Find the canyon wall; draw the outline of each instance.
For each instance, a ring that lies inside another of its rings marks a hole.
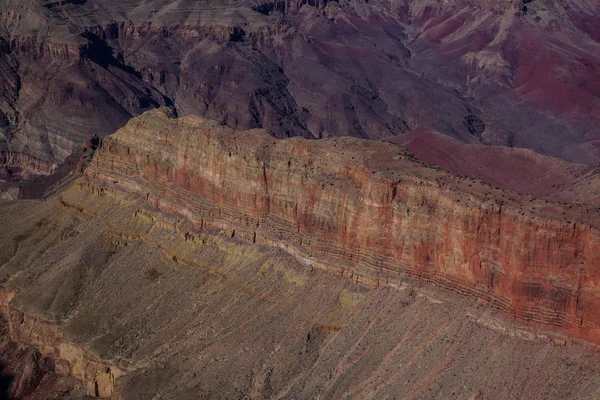
[[[120,190],[80,190],[90,185],[81,182],[79,190],[72,184],[45,200],[0,201],[0,305],[0,356],[2,384],[11,375],[10,394],[35,399],[105,397],[115,399],[253,399],[380,398],[481,399],[530,398],[532,393],[551,399],[600,399],[600,365],[598,353],[563,333],[524,325],[463,296],[414,281],[389,278],[389,283],[373,289],[303,263],[278,248],[235,241],[243,231],[222,230],[218,235],[197,232],[185,217],[164,213],[147,205],[145,196],[131,195]]]
[[[6,332],[2,332],[2,341],[9,339],[21,349],[25,348],[37,355],[36,360],[40,359],[46,364],[44,369],[40,366],[28,369],[33,369],[32,377],[26,377],[18,385],[14,385],[10,398],[22,398],[37,391],[41,392],[45,390],[54,388],[44,380],[46,374],[52,378],[61,377],[71,377],[82,383],[87,395],[104,398],[113,395],[115,391],[115,381],[125,372],[101,360],[85,348],[70,341],[61,330],[61,325],[58,321],[50,319],[41,315],[16,308],[10,303],[16,293],[0,286],[0,302],[2,317],[2,323],[6,325]],[[12,368],[17,362],[13,359],[7,359],[2,353],[2,362],[7,361]],[[78,389],[83,389],[75,385],[71,385]]]
[[[16,168],[10,168],[1,179],[18,181],[32,174],[51,174],[89,135],[110,135],[132,117],[154,107],[173,106],[179,115],[201,115],[237,129],[264,128],[277,137],[301,136],[318,138],[345,135],[374,139],[394,137],[424,128],[455,138],[462,143],[525,148],[574,163],[597,165],[600,160],[599,140],[600,72],[599,42],[600,0],[530,0],[497,0],[407,1],[245,0],[230,4],[209,0],[204,8],[189,0],[129,0],[116,3],[106,0],[68,1],[0,0],[0,105],[0,161],[15,154]]]
[[[104,140],[79,187],[97,192],[122,191],[137,194],[162,211],[183,216],[198,230],[227,232],[232,238],[282,248],[307,264],[339,273],[367,286],[395,285],[400,279],[411,278],[437,285],[483,301],[518,320],[549,328],[558,329],[600,345],[600,234],[597,223],[598,209],[549,202],[498,190],[475,180],[458,177],[416,161],[412,155],[398,145],[351,138],[335,138],[318,141],[296,138],[277,140],[262,130],[238,131],[198,117],[172,118],[165,109],[144,113]]]

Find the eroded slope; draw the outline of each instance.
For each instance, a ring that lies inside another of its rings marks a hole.
[[[59,374],[78,377],[89,395],[128,399],[161,397],[165,399],[230,398],[380,398],[390,396],[427,399],[475,399],[520,398],[538,394],[541,398],[594,399],[600,394],[600,360],[596,353],[557,334],[519,325],[461,297],[406,281],[370,289],[328,272],[306,266],[287,254],[271,248],[232,241],[229,234],[214,236],[197,233],[186,219],[167,215],[147,207],[146,201],[114,190],[101,192],[72,187],[47,201],[0,202],[0,219],[5,227],[0,233],[4,297],[16,293],[4,310],[10,321],[12,337],[25,344],[36,346],[42,354],[55,360]],[[16,222],[14,215],[27,216]]]
[[[276,140],[263,130],[240,132],[198,117],[171,118],[165,110],[154,110],[133,120],[115,134],[105,139],[86,174],[91,188],[121,191],[136,194],[158,209],[185,217],[198,230],[227,230],[231,236],[245,241],[283,248],[308,264],[339,272],[375,288],[408,276],[415,277],[485,301],[516,319],[560,329],[598,343],[600,331],[597,284],[600,274],[598,208],[554,203],[496,189],[473,179],[460,178],[420,163],[399,145],[351,138],[340,138],[317,141],[298,138]]]
[[[112,133],[132,116],[159,105],[173,105],[180,115],[198,114],[243,129],[262,127],[279,137],[294,135],[318,137],[349,135],[375,139],[397,135],[423,127],[454,137],[463,143],[523,147],[572,162],[590,165],[598,164],[599,66],[598,22],[600,5],[597,0],[469,1],[260,1],[210,2],[182,1],[125,1],[95,0],[79,1],[3,0],[0,4],[0,73],[4,83],[0,91],[0,132],[4,137],[2,150],[7,166],[6,179],[24,172],[50,173],[87,135]]]

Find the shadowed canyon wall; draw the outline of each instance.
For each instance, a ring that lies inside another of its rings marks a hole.
[[[49,174],[90,135],[106,136],[149,108],[172,105],[180,115],[200,115],[238,129],[263,128],[278,137],[307,136],[318,138],[345,135],[376,139],[393,137],[425,128],[470,144],[525,148],[575,163],[596,165],[600,159],[599,135],[600,51],[599,37],[600,1],[573,0],[494,1],[490,0],[326,1],[321,0],[208,2],[200,7],[196,1],[132,0],[117,3],[107,0],[45,2],[41,0],[0,0],[0,99],[0,159],[12,159],[0,179],[18,179],[30,173]]]
[[[91,186],[94,191],[115,190],[138,194],[154,207],[186,218],[199,230],[226,230],[233,238],[280,247],[307,263],[352,277],[357,282],[373,287],[392,284],[403,277],[411,277],[480,299],[516,319],[544,327],[558,328],[576,337],[600,344],[600,233],[597,228],[598,209],[580,206],[566,206],[498,190],[474,180],[460,178],[418,162],[399,145],[349,138],[340,138],[315,141],[298,138],[276,140],[262,130],[240,132],[197,117],[171,118],[164,109],[143,114],[104,140],[86,174],[89,183],[80,183],[80,188]]]

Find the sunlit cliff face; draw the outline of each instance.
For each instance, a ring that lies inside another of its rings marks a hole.
[[[224,399],[307,398],[505,399],[510,398],[600,399],[600,361],[594,349],[600,344],[600,173],[600,0],[248,1],[91,0],[81,1],[0,0],[0,398]]]
[[[480,182],[456,177],[418,162],[399,145],[348,138],[314,141],[296,138],[280,141],[260,130],[237,132],[196,117],[173,119],[161,110],[143,115],[112,136],[105,139],[86,175],[92,187],[124,191],[140,195],[152,206],[166,212],[184,216],[199,230],[224,229],[240,240],[284,248],[306,262],[355,276],[356,281],[375,288],[409,275],[481,299],[515,318],[542,326],[559,328],[576,336],[597,342],[599,318],[596,311],[597,294],[595,289],[600,261],[597,250],[598,237],[595,208],[566,206],[494,189]]]
[[[0,132],[3,138],[2,153],[18,154],[24,170],[46,174],[65,160],[88,136],[111,134],[133,116],[155,107],[172,104],[180,115],[198,114],[238,128],[264,128],[276,136],[327,137],[345,135],[378,139],[426,128],[468,143],[521,147],[576,163],[596,165],[600,157],[595,143],[599,127],[598,114],[598,2],[534,0],[526,3],[497,1],[301,2],[210,4],[205,8],[194,7],[195,2],[126,2],[117,7],[103,0],[46,5],[36,2],[4,1],[0,9],[0,59],[5,87],[1,92]]]
[[[0,202],[0,271],[3,338],[0,342],[0,357],[11,373],[11,394],[33,393],[40,397],[164,398],[235,397],[269,398],[358,396],[365,399],[393,395],[441,398],[449,396],[495,398],[544,393],[553,398],[595,398],[600,378],[599,362],[592,348],[596,342],[597,226],[595,208],[546,202],[498,189],[424,165],[398,145],[351,138],[277,140],[262,130],[238,131],[198,117],[175,118],[163,109],[142,115],[102,142],[81,179],[67,184],[44,200]]]

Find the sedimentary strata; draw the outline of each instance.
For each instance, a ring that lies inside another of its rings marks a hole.
[[[571,162],[595,166],[600,159],[597,143],[599,130],[599,0],[536,0],[526,3],[517,0],[387,1],[239,1],[234,4],[211,1],[200,7],[195,1],[125,1],[93,0],[81,1],[1,0],[0,11],[0,153],[18,154],[24,162],[13,172],[17,179],[30,172],[45,174],[59,166],[91,134],[108,135],[147,109],[170,104],[181,115],[200,115],[239,129],[264,128],[279,137],[295,136],[326,137],[345,135],[379,139],[425,128],[450,136],[464,143],[527,148]]]
[[[108,397],[114,399],[162,398],[167,399],[230,398],[272,399],[357,397],[365,400],[389,397],[447,399],[452,397],[470,399],[524,398],[538,392],[541,397],[567,399],[596,399],[600,392],[600,363],[596,353],[562,332],[523,325],[469,298],[411,280],[392,280],[373,289],[332,272],[309,266],[283,251],[266,245],[242,243],[229,229],[211,234],[198,232],[187,218],[158,211],[142,197],[119,190],[103,190],[81,183],[77,189],[74,184],[45,200],[0,201],[0,279],[2,287],[2,341],[0,345],[0,360],[4,365],[2,383],[10,382],[10,393],[34,399]]]
[[[135,193],[160,210],[185,217],[199,231],[225,230],[233,238],[282,248],[309,264],[350,276],[357,282],[373,287],[385,285],[403,277],[415,278],[479,299],[512,317],[543,327],[557,328],[577,337],[600,343],[600,320],[598,282],[600,278],[600,233],[598,229],[598,208],[553,203],[495,189],[475,180],[460,178],[418,162],[400,146],[351,138],[340,138],[317,141],[295,138],[278,141],[262,130],[239,132],[199,117],[171,118],[166,110],[157,110],[135,119],[102,143],[81,187]]]

